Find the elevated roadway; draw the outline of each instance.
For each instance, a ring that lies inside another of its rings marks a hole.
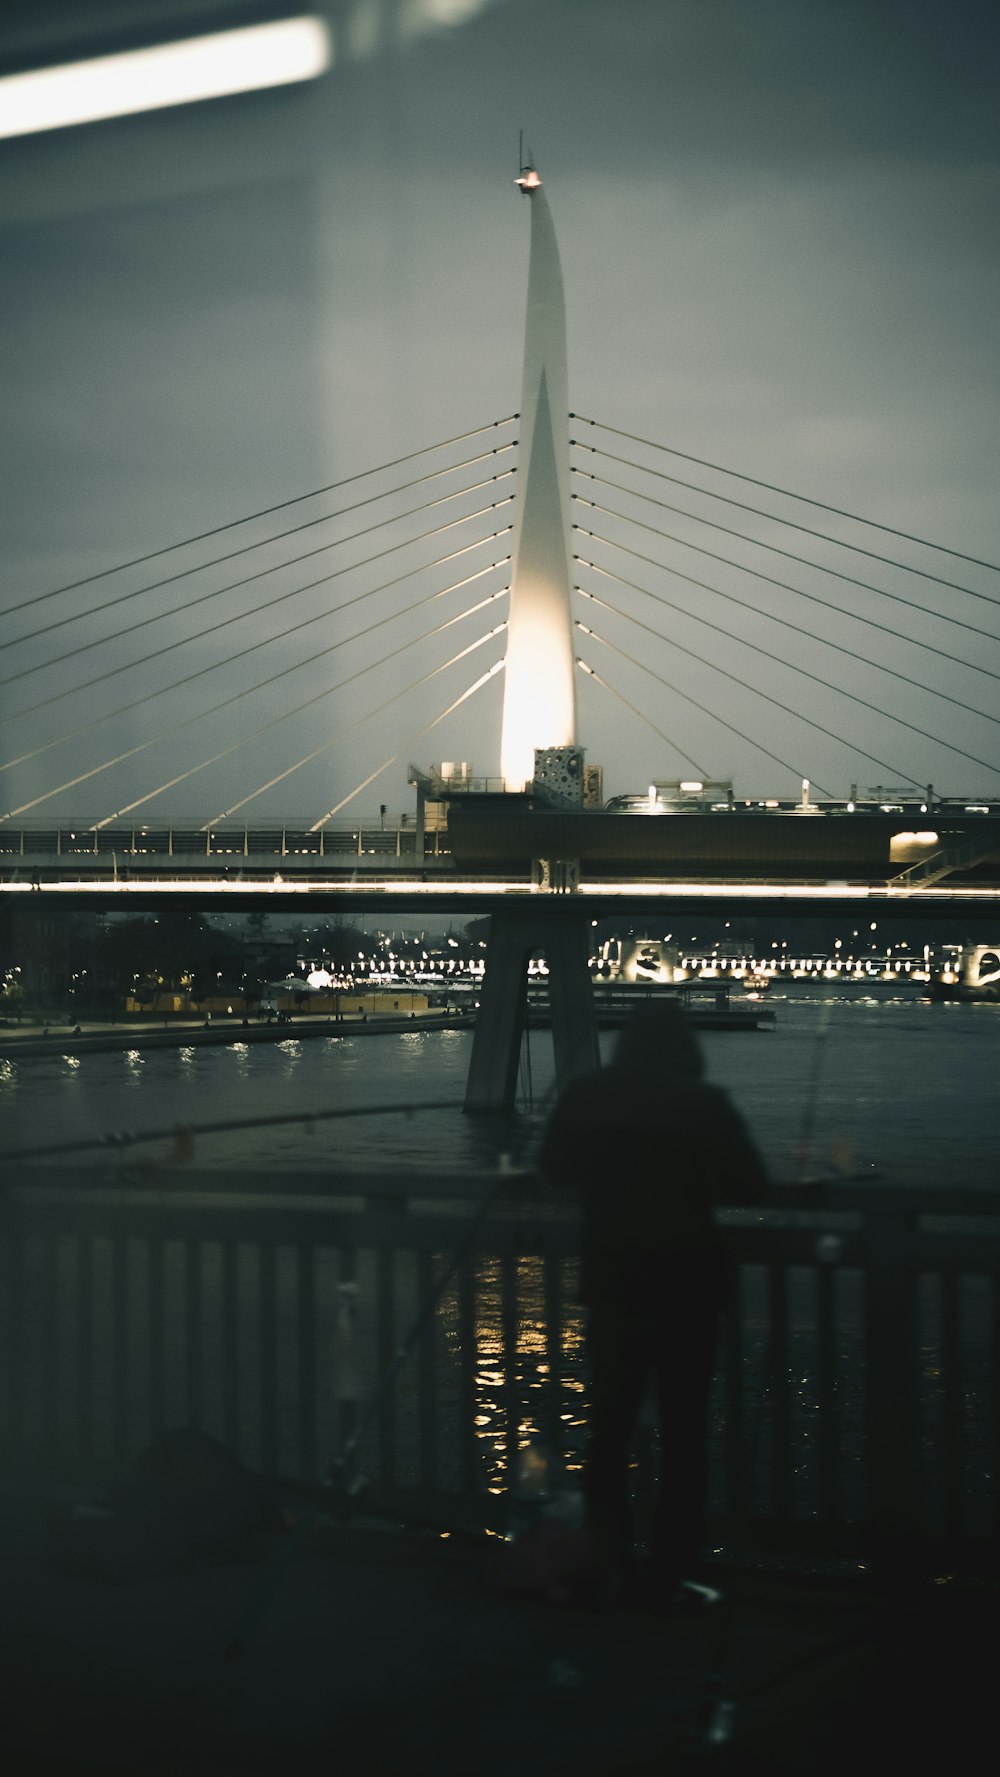
[[[446,823],[425,832],[410,824],[345,827],[314,833],[295,825],[207,831],[192,825],[94,829],[81,823],[42,828],[0,828],[0,906],[31,900],[102,909],[144,909],[193,896],[201,907],[238,911],[275,904],[361,910],[436,907],[445,912],[481,913],[501,905],[574,906],[596,918],[612,911],[697,904],[705,910],[739,908],[747,913],[781,904],[820,911],[871,903],[900,912],[1000,911],[1000,809],[955,804],[851,810],[847,805],[754,807],[652,816],[544,806],[529,796],[465,797],[450,804]]]

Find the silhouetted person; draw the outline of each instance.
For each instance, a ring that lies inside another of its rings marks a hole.
[[[621,1033],[610,1066],[574,1080],[557,1102],[543,1139],[540,1168],[554,1184],[577,1195],[581,1210],[581,1296],[588,1310],[587,1341],[591,1380],[591,1423],[584,1487],[597,1587],[604,1598],[614,1596],[627,1578],[632,1545],[627,1462],[647,1383],[655,1382],[661,1434],[661,1473],[653,1552],[654,1594],[666,1601],[697,1568],[703,1542],[707,1483],[706,1425],[720,1314],[727,1296],[727,1256],[711,1215],[714,1205],[767,1188],[762,1162],[724,1090],[704,1082],[701,1053],[685,1015],[671,1005],[644,1007]]]

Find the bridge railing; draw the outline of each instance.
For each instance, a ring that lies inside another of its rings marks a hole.
[[[419,854],[415,824],[408,820],[387,825],[331,826],[312,833],[306,828],[279,827],[205,830],[196,827],[142,828],[0,828],[0,859],[8,864],[75,861],[85,868],[97,860],[111,867],[141,868],[146,861],[164,862],[221,859],[237,864],[242,860],[348,859],[357,857],[412,858]],[[423,836],[423,856],[443,855],[448,849],[447,830],[428,827]]]
[[[570,1484],[578,1482],[588,1419],[584,1329],[576,1292],[578,1237],[573,1210],[542,1198],[530,1177],[438,1172],[343,1176],[321,1171],[255,1174],[154,1167],[66,1175],[35,1168],[7,1192],[0,1214],[0,1404],[5,1475],[97,1485],[121,1471],[159,1429],[199,1424],[264,1472],[313,1484],[327,1472],[432,1291],[441,1289],[433,1314],[360,1444],[358,1460],[376,1507],[442,1522],[502,1526],[505,1494],[520,1443],[539,1431]],[[863,1558],[874,1536],[906,1536],[948,1552],[985,1549],[997,1530],[1000,1206],[988,1193],[919,1191],[845,1184],[817,1193],[789,1188],[774,1206],[720,1212],[736,1276],[720,1348],[710,1427],[712,1521],[719,1544]],[[649,1433],[639,1439],[636,1490],[648,1492],[660,1452]]]

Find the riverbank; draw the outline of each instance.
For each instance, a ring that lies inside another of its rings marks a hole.
[[[387,1035],[418,1030],[459,1030],[473,1027],[477,1007],[471,1002],[462,1007],[432,1008],[405,1013],[346,1012],[337,1017],[303,1014],[265,1020],[215,1017],[195,1020],[128,1017],[116,1022],[83,1021],[79,1024],[25,1025],[0,1031],[0,1060],[196,1047],[271,1044],[300,1039]],[[774,1025],[775,1011],[754,1005],[712,1005],[691,1006],[688,1015],[694,1027],[704,1030],[754,1030]],[[597,1001],[598,1027],[612,1029],[624,1025],[634,1008],[620,1003],[603,1006]],[[533,1030],[548,1029],[551,1021],[545,1008],[528,1008],[528,1027]]]
[[[0,1032],[0,1060],[92,1053],[107,1053],[191,1047],[270,1044],[302,1039],[386,1035],[422,1029],[460,1029],[470,1027],[475,1012],[471,1009],[432,1009],[405,1014],[344,1013],[341,1017],[298,1015],[279,1020],[257,1021],[213,1018],[209,1021],[130,1019],[112,1023],[85,1022],[75,1026],[22,1026]]]

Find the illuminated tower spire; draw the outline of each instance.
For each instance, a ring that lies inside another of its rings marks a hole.
[[[533,777],[535,748],[575,744],[575,675],[569,565],[570,508],[567,357],[563,279],[553,223],[537,171],[523,165],[517,183],[531,203],[531,237],[520,424],[519,492],[509,616],[501,742],[501,773],[509,790],[520,789]]]

